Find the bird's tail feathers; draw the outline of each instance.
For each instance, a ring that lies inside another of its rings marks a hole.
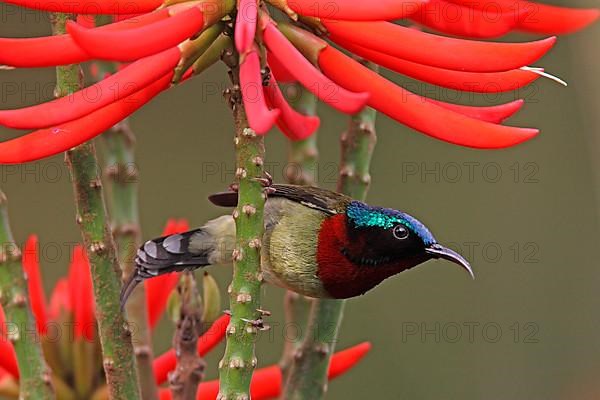
[[[165,236],[147,241],[137,251],[135,262],[135,270],[123,285],[120,298],[122,309],[128,298],[139,283],[146,279],[155,277],[169,273],[195,269],[201,267],[211,264],[209,258],[213,249],[209,245],[202,248],[190,248],[190,244],[192,240],[197,241],[202,240],[203,235],[209,238],[210,234],[203,229],[205,228],[200,228],[194,230],[182,233]],[[208,239],[207,243],[212,242]]]

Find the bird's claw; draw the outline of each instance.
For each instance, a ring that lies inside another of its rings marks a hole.
[[[268,196],[276,192],[276,189],[272,187],[265,187],[263,190],[264,193]]]
[[[270,326],[264,324],[263,318],[259,318],[254,320],[243,318],[239,318],[244,322],[249,324],[253,327],[261,331],[269,330]]]
[[[272,186],[273,182],[273,178],[267,171],[263,171],[263,173],[264,177],[258,178],[254,178],[252,179],[260,183],[263,187],[268,188]]]

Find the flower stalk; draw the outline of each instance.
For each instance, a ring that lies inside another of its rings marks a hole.
[[[250,398],[250,383],[257,361],[255,354],[255,339],[262,326],[263,311],[260,310],[260,289],[263,279],[260,267],[261,240],[264,228],[263,223],[263,210],[265,201],[263,169],[265,153],[263,138],[249,127],[240,89],[240,68],[237,54],[232,50],[228,50],[223,54],[223,59],[230,69],[233,86],[224,93],[233,112],[236,135],[235,140],[236,162],[236,175],[238,186],[238,204],[233,213],[236,226],[236,246],[233,252],[233,278],[229,289],[231,320],[226,333],[227,342],[224,356],[219,365],[220,384],[218,400],[241,400]]]
[[[322,399],[327,391],[327,372],[331,357],[334,351],[345,306],[345,300],[315,299],[310,312],[306,336],[296,352],[286,385],[284,398],[290,400],[299,399]],[[365,201],[371,179],[369,170],[376,139],[375,125],[376,113],[374,109],[367,107],[358,113],[351,117],[348,130],[341,135],[341,162],[337,190],[358,200]],[[366,62],[367,67],[376,70],[376,65]]]
[[[129,120],[125,119],[113,127],[103,136],[106,150],[104,171],[107,179],[113,237],[116,243],[119,262],[122,269],[123,276],[130,276],[134,268],[134,261],[137,249],[141,241],[141,232],[139,222],[138,199],[138,171],[135,162],[135,136],[129,125]],[[129,324],[135,328],[132,333],[132,340],[138,371],[138,376],[142,398],[146,400],[158,400],[158,391],[155,384],[152,366],[153,354],[148,319],[146,294],[144,285],[140,285],[138,289],[132,294],[126,308],[126,313]]]
[[[110,229],[102,187],[95,147],[92,142],[87,142],[66,152],[66,161],[69,168],[74,189],[78,223],[80,227],[86,251],[90,262],[96,307],[96,312],[102,349],[103,364],[108,386],[110,397],[116,399],[124,398],[133,400],[140,399],[139,390],[130,331],[120,310],[119,299],[121,284],[121,269],[118,261],[116,246]],[[82,87],[82,74],[79,65],[70,65],[57,68],[57,87],[55,93],[58,98],[75,92]],[[51,20],[54,35],[64,34],[67,21],[72,20],[72,15],[62,14],[53,14]]]
[[[6,205],[7,200],[5,194],[0,190],[0,303],[6,316],[6,325],[0,327],[3,336],[0,340],[10,340],[13,344],[19,367],[19,391],[21,399],[38,399],[42,400],[55,399],[51,383],[51,372],[44,360],[39,340],[30,333],[36,331],[34,318],[28,306],[28,293],[26,279],[21,266],[21,253],[14,241],[9,223]],[[8,357],[9,353],[1,356]]]

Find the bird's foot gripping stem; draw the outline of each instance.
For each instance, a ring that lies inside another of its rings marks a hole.
[[[270,175],[267,171],[263,171],[263,173],[264,177],[254,178],[251,179],[258,182],[266,189],[264,189],[267,194],[271,194],[275,192],[275,190],[272,186],[273,182],[273,178],[271,174]],[[237,183],[233,183],[229,185],[229,189],[232,191],[237,193],[239,190],[239,184]]]

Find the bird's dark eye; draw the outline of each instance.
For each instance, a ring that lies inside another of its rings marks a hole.
[[[409,232],[407,228],[405,226],[401,225],[397,225],[393,228],[392,232],[395,238],[401,240],[405,239],[409,236]]]

